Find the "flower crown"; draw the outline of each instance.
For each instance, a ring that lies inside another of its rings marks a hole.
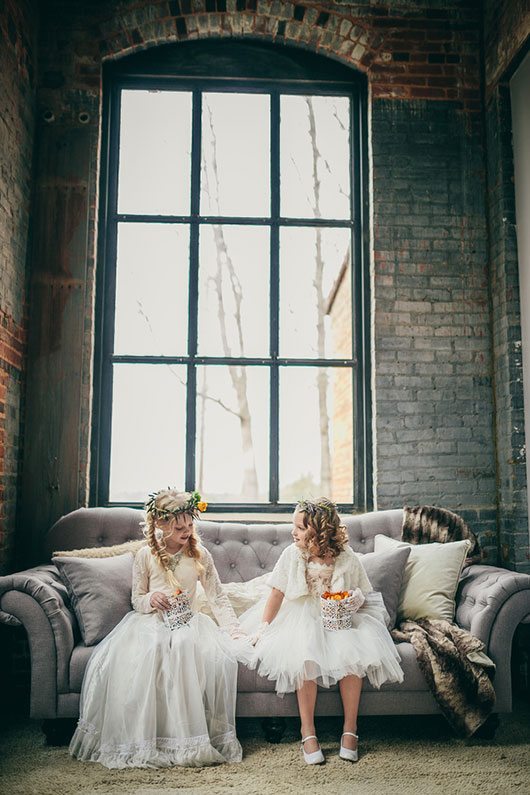
[[[321,510],[330,517],[334,512],[338,511],[337,505],[327,498],[320,498],[316,500],[303,499],[297,502],[296,506],[296,510],[307,514],[311,516],[314,516],[318,510]]]
[[[158,495],[167,490],[161,490],[157,492],[150,493],[146,502],[145,507],[146,513],[156,519],[167,519],[182,513],[187,513],[195,517],[200,512],[207,511],[208,503],[202,500],[200,493],[196,491],[189,493],[186,500],[180,506],[170,509],[160,507],[156,505],[156,499]]]

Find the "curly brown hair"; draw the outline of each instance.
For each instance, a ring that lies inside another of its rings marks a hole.
[[[170,556],[166,549],[164,540],[157,541],[155,532],[158,510],[163,515],[167,512],[170,516],[174,510],[174,515],[189,514],[194,520],[198,513],[193,509],[182,511],[182,504],[187,501],[190,495],[185,492],[179,492],[173,489],[167,489],[158,491],[155,495],[151,495],[146,506],[146,519],[144,532],[152,555],[156,556],[159,565],[163,568],[167,582],[174,589],[179,589],[180,586],[171,568]],[[183,555],[184,554],[194,559],[197,570],[199,574],[204,570],[201,562],[201,553],[198,546],[199,539],[194,526]]]
[[[303,514],[302,523],[309,532],[306,537],[307,548],[310,554],[322,558],[329,556],[337,557],[350,541],[345,527],[341,523],[336,504],[324,496],[315,500],[302,500],[297,503],[295,511]]]

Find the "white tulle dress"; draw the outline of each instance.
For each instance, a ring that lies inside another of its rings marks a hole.
[[[98,762],[109,768],[141,767],[198,766],[241,760],[242,750],[235,732],[235,712],[238,659],[246,662],[253,651],[247,639],[233,640],[229,634],[239,623],[223,590],[210,553],[200,546],[204,571],[199,577],[193,560],[181,553],[172,556],[172,567],[181,587],[189,592],[194,615],[188,625],[172,630],[166,626],[160,612],[150,606],[150,596],[153,591],[171,592],[159,563],[147,546],[136,554],[133,572],[132,603],[134,608],[96,648],[87,666],[82,686],[79,721],[70,745],[70,753],[80,760]],[[220,627],[209,616],[196,612],[198,579],[202,587]]]
[[[266,580],[268,586],[282,591],[285,597],[277,615],[263,633],[256,646],[256,657],[253,663],[260,675],[275,681],[275,690],[280,695],[296,690],[307,680],[315,680],[322,686],[329,687],[348,675],[367,676],[372,685],[379,687],[386,682],[402,682],[403,676],[399,656],[386,626],[388,616],[380,593],[374,592],[359,559],[349,547],[342,551],[332,564],[310,562],[306,553],[293,544],[284,550],[273,571]],[[365,594],[365,602],[355,615],[353,629],[325,630],[320,612],[320,596],[325,590],[337,591],[358,588]],[[259,627],[268,593],[257,603],[240,616],[241,627],[250,634]]]

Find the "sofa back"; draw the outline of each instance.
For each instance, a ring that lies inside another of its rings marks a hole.
[[[223,521],[198,520],[196,526],[204,545],[211,551],[222,582],[245,581],[272,570],[283,549],[292,542],[292,523],[280,523],[252,524]],[[106,508],[82,508],[65,515],[52,526],[46,537],[46,553],[48,561],[54,551],[113,545],[142,538],[139,524],[144,518],[143,511],[126,507]],[[395,538],[400,538],[403,513],[402,508],[355,515],[342,515],[342,520],[348,531],[351,545],[355,552],[373,552],[375,535],[379,533]]]

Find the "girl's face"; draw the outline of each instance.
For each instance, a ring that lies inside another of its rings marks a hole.
[[[162,529],[165,543],[171,542],[171,546],[177,548],[181,548],[186,545],[193,531],[193,521],[192,517],[183,513],[166,519],[160,519],[156,521],[156,526]]]
[[[302,549],[306,549],[307,545],[306,540],[310,530],[303,525],[303,518],[304,514],[296,510],[293,515],[293,525],[292,536],[296,546]]]

